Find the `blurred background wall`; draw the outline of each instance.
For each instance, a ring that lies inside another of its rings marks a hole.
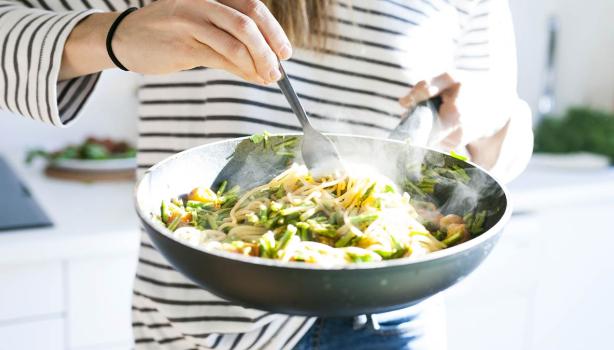
[[[535,111],[546,80],[544,68],[546,63],[548,19],[554,15],[560,22],[556,56],[556,79],[555,83],[556,105],[555,113],[564,111],[568,106],[582,104],[609,110],[614,110],[614,31],[609,30],[614,12],[614,0],[509,0],[515,24],[519,71],[518,89],[520,95]],[[0,148],[19,149],[35,145],[43,145],[52,148],[70,141],[75,143],[90,134],[136,140],[136,115],[135,92],[138,83],[135,75],[114,70],[104,73],[99,87],[84,111],[87,117],[79,119],[70,129],[58,129],[20,118],[6,118],[6,112],[0,112]]]
[[[519,78],[518,88],[521,97],[529,103],[534,111],[537,107],[537,103],[545,82],[544,68],[546,63],[548,18],[552,16],[557,18],[559,25],[556,59],[556,74],[555,89],[557,104],[555,112],[561,112],[571,105],[585,104],[594,107],[610,110],[614,109],[614,32],[611,27],[614,10],[614,0],[588,0],[584,1],[568,0],[510,0],[510,5],[514,19],[518,54]]]

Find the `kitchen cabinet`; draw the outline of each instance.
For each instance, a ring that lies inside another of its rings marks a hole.
[[[68,301],[66,318],[68,330],[68,344],[70,349],[79,349],[104,344],[110,345],[117,344],[123,344],[129,346],[132,338],[131,329],[131,307],[132,285],[137,259],[133,256],[110,256],[101,258],[80,259],[69,262],[67,270],[67,289]]]
[[[2,266],[0,272],[0,350],[92,350],[96,349],[109,350],[130,349],[132,344],[131,323],[131,306],[132,285],[136,262],[136,256],[131,254],[75,259],[44,263]]]
[[[13,320],[19,320],[44,316],[55,315],[60,316],[64,309],[62,289],[62,264],[58,262],[48,262],[50,263],[0,265],[0,324]]]
[[[0,323],[0,350],[64,350],[64,326],[61,318],[58,318],[33,320],[29,322],[22,322],[6,324]]]

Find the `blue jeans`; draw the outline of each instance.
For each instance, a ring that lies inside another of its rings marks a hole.
[[[411,307],[386,313],[354,318],[319,318],[311,328],[303,337],[293,350],[434,350],[444,350],[446,346],[446,325],[445,310],[442,297],[438,295]]]

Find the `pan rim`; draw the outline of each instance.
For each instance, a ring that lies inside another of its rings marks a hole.
[[[484,233],[468,241],[452,247],[429,253],[419,257],[411,257],[386,260],[375,262],[351,263],[340,265],[322,265],[300,262],[284,262],[279,260],[248,256],[229,252],[191,245],[173,236],[171,231],[152,219],[151,213],[144,213],[139,203],[138,193],[141,186],[151,173],[157,169],[189,152],[193,152],[200,148],[232,141],[244,141],[252,136],[245,136],[239,138],[235,138],[217,141],[190,148],[169,157],[157,163],[145,171],[144,175],[139,179],[134,188],[133,197],[137,214],[141,220],[155,232],[184,246],[206,254],[243,263],[282,269],[292,269],[322,271],[344,271],[381,269],[425,263],[461,254],[474,248],[495,236],[503,229],[510,219],[513,209],[508,189],[495,177],[482,167],[467,160],[461,160],[478,169],[493,179],[503,192],[506,200],[506,208],[504,213],[496,224]],[[328,136],[338,137],[344,137],[361,138],[370,140],[390,142],[403,144],[403,141],[395,140],[379,137],[341,133],[323,133]],[[452,156],[428,146],[420,146],[418,147],[450,157]],[[300,136],[302,133],[276,133],[269,136]]]

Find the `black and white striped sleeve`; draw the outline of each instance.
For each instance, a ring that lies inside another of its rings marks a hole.
[[[69,80],[58,82],[59,73],[64,45],[68,36],[77,23],[89,15],[98,11],[92,9],[64,11],[52,11],[49,6],[42,6],[45,2],[0,0],[0,108],[14,113],[57,126],[66,126],[76,117],[94,88],[100,74],[93,74]]]

